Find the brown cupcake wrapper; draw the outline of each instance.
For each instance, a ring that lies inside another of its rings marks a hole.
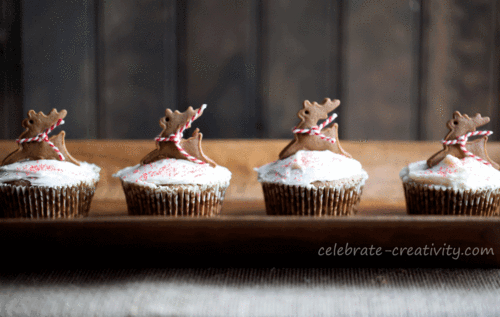
[[[403,182],[407,209],[408,214],[419,215],[442,215],[465,216],[499,216],[500,198],[500,189],[464,190],[449,188],[442,189],[437,187],[411,182]]]
[[[52,218],[50,219],[83,217],[88,215],[90,208],[91,201],[95,192],[97,181],[92,184],[88,184],[82,183],[76,186],[55,188],[39,186],[24,186],[5,184],[0,184],[0,217],[7,218]]]
[[[125,193],[128,212],[129,215],[152,215],[175,216],[192,216],[209,217],[219,215],[221,210],[227,185],[216,185],[203,188],[197,185],[176,185],[164,186],[156,188],[150,188],[132,183],[122,181],[122,185]]]
[[[266,208],[266,214],[271,215],[317,216],[347,216],[356,214],[356,207],[359,203],[363,188],[362,179],[358,182],[348,187],[332,187],[328,186],[320,187],[308,188],[304,186],[289,185],[274,183],[262,183]]]

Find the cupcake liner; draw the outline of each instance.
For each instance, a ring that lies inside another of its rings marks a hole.
[[[443,215],[466,216],[499,216],[500,198],[500,189],[460,190],[462,189],[445,188],[410,182],[403,183],[408,214],[421,215]]]
[[[0,210],[2,210],[2,218],[49,218],[53,219],[83,217],[88,215],[92,198],[95,192],[97,182],[90,184],[82,183],[78,185],[69,187],[57,187],[57,188],[38,186],[25,186],[5,184],[0,184]]]
[[[262,183],[267,215],[286,215],[309,216],[348,216],[356,213],[356,207],[359,203],[361,196],[364,182],[361,180],[348,187],[328,186],[310,187],[272,183]]]
[[[203,186],[195,185],[167,185],[155,188],[148,187],[122,181],[122,185],[125,193],[128,211],[129,215],[152,215],[175,216],[200,216],[209,217],[219,215],[221,210],[224,197],[228,184],[224,185]]]

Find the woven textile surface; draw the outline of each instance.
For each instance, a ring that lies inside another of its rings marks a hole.
[[[239,268],[209,269],[67,270],[7,273],[0,273],[0,316],[333,316],[500,316],[500,269],[369,269],[363,268],[341,269],[301,269],[279,268],[255,269]]]

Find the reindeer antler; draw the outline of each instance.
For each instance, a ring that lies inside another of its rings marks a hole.
[[[304,133],[296,133],[293,140],[279,153],[279,158],[283,159],[292,155],[301,150],[329,150],[335,153],[351,157],[348,153],[344,151],[340,145],[338,138],[338,124],[336,123],[330,128],[323,128],[326,124],[317,125],[319,120],[328,118],[328,114],[340,105],[340,101],[336,99],[333,101],[326,97],[320,105],[317,102],[311,103],[307,100],[304,101],[303,108],[299,111],[297,115],[301,121],[294,129],[294,131],[301,131]],[[311,130],[315,130],[313,134],[308,134]],[[335,117],[331,117],[331,121]],[[333,144],[330,140],[334,140]]]
[[[161,159],[170,158],[193,160],[207,163],[214,168],[217,164],[205,155],[202,150],[201,144],[202,136],[198,129],[194,130],[192,137],[186,140],[182,138],[183,131],[191,126],[191,122],[203,113],[204,107],[195,110],[190,106],[185,112],[173,111],[167,108],[165,112],[166,116],[160,119],[160,125],[163,129],[158,138],[157,148],[148,154],[141,160],[141,164],[148,164]]]
[[[58,160],[64,159],[77,165],[80,165],[78,161],[73,158],[68,152],[65,145],[65,132],[61,131],[58,135],[53,136],[49,139],[47,135],[54,128],[58,125],[63,123],[62,119],[66,117],[68,111],[62,110],[58,113],[56,109],[52,109],[50,113],[46,115],[42,112],[37,113],[33,110],[28,111],[28,117],[22,121],[22,126],[26,128],[17,141],[19,145],[18,149],[10,154],[3,160],[2,165],[6,165],[25,160],[53,159]]]
[[[181,113],[177,109],[173,112],[170,108],[165,110],[165,117],[160,118],[160,125],[163,129],[160,136],[164,137],[168,137],[169,135],[174,134],[179,130],[187,123],[189,123],[188,128],[191,126],[189,121],[192,117],[196,115],[198,109],[194,110],[191,106],[186,111]]]
[[[430,168],[436,165],[449,154],[461,159],[467,156],[477,157],[477,159],[493,166],[495,168],[499,170],[500,166],[489,158],[486,149],[486,143],[488,139],[487,135],[491,134],[493,132],[483,131],[475,132],[477,128],[486,124],[490,121],[490,117],[483,117],[478,113],[472,118],[465,114],[463,116],[460,112],[456,111],[453,114],[452,119],[447,122],[447,126],[450,131],[445,137],[443,141],[443,150],[436,153],[427,160],[427,164]],[[467,142],[468,135],[477,135],[475,134],[484,136],[471,142]]]
[[[340,101],[336,99],[332,101],[328,98],[325,98],[321,105],[316,102],[311,103],[310,101],[306,100],[303,103],[303,109],[300,110],[297,115],[301,122],[295,127],[303,129],[306,128],[310,128],[317,125],[319,120],[328,118],[328,114],[334,110],[340,105]]]
[[[50,113],[46,115],[42,112],[37,113],[33,110],[28,111],[28,117],[22,121],[22,126],[27,129],[20,135],[19,139],[26,138],[34,137],[39,134],[42,133],[49,128],[60,119],[64,119],[67,114],[67,110],[62,110],[58,113],[56,109],[52,109]]]
[[[486,124],[490,121],[490,117],[483,117],[478,113],[472,118],[465,114],[461,115],[459,111],[454,111],[452,119],[447,122],[447,127],[449,128],[450,132],[446,135],[445,140],[452,140],[464,135],[469,132],[474,132],[477,128]]]

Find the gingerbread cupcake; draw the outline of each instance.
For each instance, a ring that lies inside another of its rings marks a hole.
[[[30,110],[27,119],[23,120],[22,124],[26,129],[17,141],[18,149],[7,156],[2,162],[0,169],[0,208],[3,212],[2,216],[9,218],[69,218],[87,216],[89,211],[92,198],[99,179],[100,168],[93,164],[78,161],[69,154],[65,145],[65,132],[63,131],[49,139],[48,134],[58,126],[64,123],[64,119],[67,113],[65,109],[60,112],[54,109],[47,115]]]
[[[139,164],[121,170],[113,175],[121,180],[125,194],[129,215],[195,216],[215,216],[220,214],[225,192],[230,183],[231,174],[229,170],[217,164],[203,153],[201,145],[202,135],[197,128],[190,139],[182,139],[183,131],[191,126],[192,122],[202,115],[206,105],[194,111],[191,106],[184,112],[166,110],[166,116],[160,119],[160,126],[164,129],[156,139],[157,148],[144,157]]]
[[[327,98],[321,104],[304,101],[303,108],[298,112],[298,116],[301,121],[293,130],[295,137],[279,154],[279,160],[255,169],[258,173],[258,181],[262,184],[267,214],[272,215],[329,216],[344,216],[353,215],[356,211],[355,207],[359,203],[365,181],[369,177],[359,162],[352,158],[340,145],[338,138],[338,124],[325,128],[329,124],[335,119],[336,115],[327,116],[341,104],[339,100],[331,100]],[[327,119],[322,124],[317,124],[320,119]]]
[[[487,136],[494,132],[488,131],[476,131],[476,128],[488,123],[490,119],[477,114],[472,118],[457,111],[447,125],[450,131],[442,142],[444,148],[426,160],[412,163],[402,169],[400,173],[404,189],[408,214],[429,215],[482,216],[498,216],[500,203],[500,178],[499,165],[489,158],[486,149]],[[480,135],[480,138],[469,142],[467,138]]]

